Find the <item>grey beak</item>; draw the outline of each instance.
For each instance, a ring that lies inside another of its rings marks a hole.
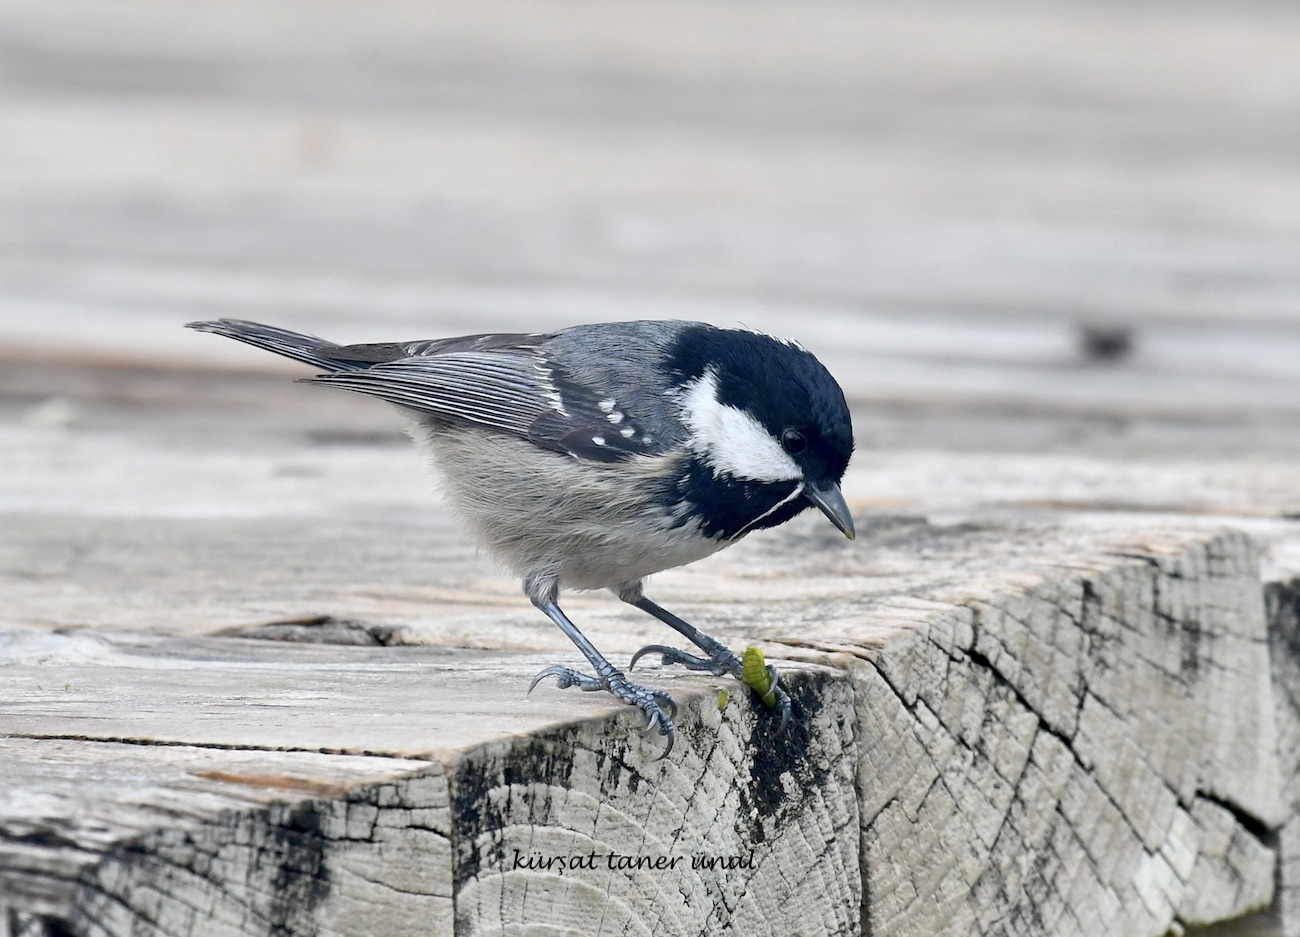
[[[821,510],[834,525],[838,529],[850,540],[855,539],[855,530],[852,517],[838,485],[834,482],[825,482],[818,484],[809,484],[805,486],[804,497]]]

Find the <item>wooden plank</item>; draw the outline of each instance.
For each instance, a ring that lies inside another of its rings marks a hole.
[[[0,907],[24,920],[48,920],[97,933],[200,934],[402,932],[414,927],[487,929],[549,920],[560,927],[603,914],[609,928],[672,919],[678,928],[820,920],[820,933],[844,933],[858,907],[856,838],[848,686],[805,675],[795,695],[807,704],[797,733],[774,740],[775,717],[739,697],[720,713],[715,694],[687,689],[699,678],[669,681],[689,715],[673,758],[659,762],[658,738],[639,739],[623,707],[606,699],[553,694],[552,704],[526,705],[519,692],[539,663],[531,657],[437,653],[252,642],[73,636],[10,642],[4,658],[22,704],[4,718],[8,794],[0,824]],[[535,868],[536,862],[577,855],[600,857],[591,869]],[[740,868],[689,869],[695,857],[741,861]],[[799,786],[785,791],[765,773],[793,773]],[[672,861],[671,867],[625,867],[625,860]],[[808,879],[823,882],[827,891],[807,892]]]
[[[861,881],[834,879],[880,933],[930,933],[945,922],[989,930],[1005,915],[1063,921],[1096,917],[1130,933],[1233,916],[1270,899],[1273,863],[1292,854],[1263,847],[1290,809],[1263,713],[1282,698],[1242,676],[1263,672],[1259,585],[1245,540],[1203,548],[1222,519],[1247,522],[1268,542],[1275,572],[1294,568],[1294,522],[1276,519],[1294,502],[1294,477],[1284,461],[1185,465],[1043,457],[872,454],[847,485],[853,502],[948,516],[944,525],[881,511],[866,515],[862,542],[850,546],[813,517],[657,580],[654,595],[739,647],[758,639],[776,658],[835,666],[855,748],[851,779],[821,777],[809,796],[833,798],[824,784],[848,784],[858,804],[858,858],[835,852],[835,869],[866,868]],[[247,702],[195,688],[193,668],[179,667],[161,683],[133,677],[140,701],[123,701],[120,654],[78,671],[61,692],[59,655],[37,664],[2,711],[40,719],[5,731],[63,738],[70,720],[92,739],[303,748],[428,758],[433,743],[453,762],[497,744],[470,733],[520,718],[503,736],[535,743],[555,721],[578,720],[600,739],[636,740],[612,703],[544,690],[525,703],[518,695],[530,673],[573,652],[487,564],[468,553],[445,516],[429,506],[417,458],[404,448],[339,443],[326,433],[338,411],[319,411],[299,429],[301,387],[172,371],[167,379],[122,384],[110,368],[81,392],[86,410],[69,424],[33,419],[6,428],[8,498],[0,547],[8,626],[58,628],[74,624],[195,635],[329,614],[346,625],[336,636],[440,646],[430,657],[392,658],[378,668],[363,658],[422,649],[252,650],[254,665],[225,671],[218,685],[246,688],[259,669],[274,683],[272,721],[251,720]],[[482,924],[537,916],[497,866],[458,892],[455,862],[438,882],[437,894],[463,895]],[[659,634],[640,617],[599,596],[570,604],[600,646],[623,656]],[[780,823],[763,833],[778,867],[806,854],[809,832]],[[719,875],[680,919],[708,920],[737,879]],[[752,777],[771,744],[753,736],[723,777]],[[1071,637],[1062,621],[1081,620],[1089,588],[1098,603],[1126,601]],[[511,857],[533,840],[507,832],[474,831]],[[157,657],[233,656],[210,639]],[[1080,705],[1095,680],[1098,699],[1129,699],[1135,710],[1114,716],[1104,704]],[[704,680],[690,706],[705,729],[713,684]],[[641,829],[602,841],[609,854],[630,855]],[[389,413],[361,407],[342,420],[361,431]],[[201,395],[237,407],[238,417],[202,415]],[[1113,509],[1178,511],[1180,519],[1127,519]],[[142,865],[124,878],[152,895],[162,888]],[[390,713],[418,713],[428,706],[425,739]],[[542,886],[526,877],[530,894],[569,894],[571,877]],[[174,432],[159,433],[159,413],[183,429],[187,448],[176,453]],[[1227,589],[1207,576],[1216,563],[1239,569]],[[1096,662],[1077,654],[1079,644],[1116,648]],[[1109,846],[1085,841],[1079,830],[1099,823]],[[326,667],[284,666],[315,652],[326,654]],[[532,812],[541,793],[505,785]],[[92,388],[115,382],[129,392],[97,400]],[[63,904],[53,918],[76,919],[90,905]],[[474,708],[461,697],[470,686],[490,695]],[[735,851],[748,842],[734,825],[724,842]],[[783,905],[802,921],[812,912],[792,898]],[[467,645],[489,662],[465,669]],[[344,812],[356,786],[328,802]],[[1239,617],[1256,640],[1230,633]],[[445,712],[463,713],[459,728],[446,724]],[[836,918],[822,932],[852,932]],[[1060,515],[1066,507],[1111,514]],[[428,689],[446,683],[450,700]],[[1221,712],[1224,723],[1194,721]]]
[[[24,934],[46,920],[60,920],[90,933],[211,933],[253,933],[273,920],[298,929],[316,912],[336,908],[344,932],[366,928],[356,911],[365,907],[375,928],[395,933],[423,920],[437,932],[449,932],[452,920],[451,895],[437,892],[450,865],[446,786],[439,765],[402,759],[332,755],[251,748],[247,750],[7,737],[0,744],[1,803],[4,848],[0,850],[0,934]],[[385,861],[392,854],[418,853],[420,863]]]
[[[545,857],[589,852],[591,803],[642,819],[596,838],[604,855],[638,848],[673,858],[671,831],[695,830],[690,812],[658,818],[665,802],[693,804],[709,822],[686,841],[765,856],[754,876],[722,876],[673,900],[675,921],[802,921],[816,933],[848,933],[848,918],[808,918],[813,909],[776,885],[813,858],[855,908],[857,855],[843,848],[845,824],[860,830],[865,914],[879,933],[962,932],[1008,915],[1038,915],[1055,922],[1105,920],[1120,933],[1160,933],[1176,919],[1193,922],[1233,916],[1271,899],[1275,856],[1265,835],[1284,821],[1272,688],[1253,676],[1269,666],[1263,609],[1252,547],[1247,539],[1135,527],[1124,533],[1034,527],[944,530],[915,522],[877,530],[864,551],[845,551],[810,524],[757,542],[745,562],[707,577],[711,623],[723,634],[763,635],[775,656],[836,668],[795,681],[801,728],[788,738],[774,735],[774,720],[738,697],[720,714],[709,678],[652,676],[688,704],[682,723],[683,749],[661,764],[655,739],[638,739],[620,707],[606,700],[543,691],[521,700],[523,681],[548,658],[442,649],[306,646],[219,639],[170,639],[12,633],[5,646],[10,693],[2,730],[19,740],[134,742],[141,748],[185,746],[326,752],[439,761],[453,788],[487,772],[507,813],[451,812],[465,844],[433,891],[451,895],[470,929],[542,920],[537,897],[545,894],[557,924],[593,909],[585,887],[603,896],[610,869],[593,876],[513,874],[513,849]],[[769,764],[782,766],[767,783],[801,794],[756,827],[733,798]],[[193,896],[144,860],[118,875],[127,890],[182,909]],[[663,886],[630,874],[622,880],[653,893],[623,913],[644,923],[667,915]],[[623,620],[621,640],[593,628],[605,645],[622,649],[646,640],[644,624]],[[565,770],[515,775],[540,755],[566,758]],[[80,897],[54,917],[97,913]],[[332,812],[359,796],[354,785],[330,800]],[[757,905],[728,903],[730,888],[751,896]],[[749,596],[745,606],[718,606],[724,595]],[[1199,890],[1203,882],[1232,882],[1233,889]],[[574,749],[596,760],[568,763]],[[654,797],[633,789],[648,778]],[[1010,554],[1035,557],[1010,567]]]

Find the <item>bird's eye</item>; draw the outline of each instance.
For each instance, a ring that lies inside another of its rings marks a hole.
[[[781,444],[788,453],[795,454],[802,452],[806,448],[807,442],[806,437],[799,431],[792,429],[785,429],[781,436]]]

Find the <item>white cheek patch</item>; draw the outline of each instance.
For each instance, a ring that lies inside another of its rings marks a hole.
[[[707,370],[701,378],[685,386],[681,398],[683,421],[691,431],[693,447],[713,469],[716,474],[729,474],[739,479],[762,482],[792,481],[802,479],[802,470],[757,419],[740,409],[720,403],[717,397],[716,374]]]

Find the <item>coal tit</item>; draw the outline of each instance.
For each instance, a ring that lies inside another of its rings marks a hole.
[[[854,524],[839,487],[853,448],[850,414],[841,388],[816,357],[794,343],[755,332],[677,321],[640,321],[582,325],[547,334],[486,334],[425,341],[347,345],[248,321],[224,320],[189,323],[190,328],[223,335],[311,365],[324,373],[303,380],[384,398],[408,413],[412,438],[428,449],[454,510],[478,542],[522,577],[525,595],[573,641],[592,667],[594,676],[560,665],[543,670],[532,682],[554,676],[560,686],[605,691],[642,710],[672,748],[674,704],[668,694],[631,683],[573,624],[557,603],[562,589],[606,589],[673,628],[704,653],[702,657],[658,644],[639,650],[630,666],[648,652],[691,669],[742,678],[742,663],[734,652],[644,596],[643,580],[652,573],[689,563],[735,543],[753,530],[775,527],[814,505],[847,537],[854,538]],[[783,720],[789,716],[790,700],[771,670]]]

